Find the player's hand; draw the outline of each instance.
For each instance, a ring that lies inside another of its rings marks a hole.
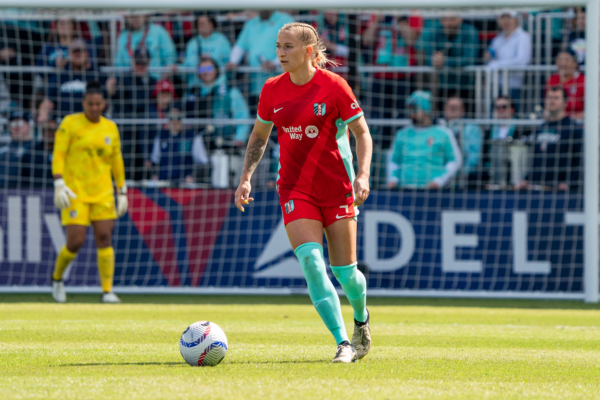
[[[234,201],[236,206],[240,211],[244,212],[245,210],[242,204],[248,204],[255,199],[249,197],[251,189],[251,185],[249,181],[244,181],[246,182],[241,182],[237,189],[235,193],[235,199]]]
[[[124,186],[122,187],[117,189],[117,211],[118,217],[121,217],[126,214],[128,207],[127,188],[128,187]]]
[[[73,199],[77,198],[76,194],[67,186],[62,178],[59,178],[54,180],[55,193],[54,198],[54,203],[57,208],[61,210],[65,209],[71,206],[70,198]]]
[[[355,196],[354,205],[357,207],[364,203],[368,197],[370,192],[369,181],[368,177],[359,175],[355,178],[354,183],[354,190]]]
[[[441,187],[441,185],[434,181],[433,181],[429,183],[427,187],[429,189],[440,189]]]

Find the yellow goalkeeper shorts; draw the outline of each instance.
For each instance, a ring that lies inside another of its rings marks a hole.
[[[87,203],[81,202],[76,199],[71,199],[71,206],[61,211],[62,225],[76,225],[89,226],[92,221],[111,220],[117,219],[115,200],[114,196],[112,194],[101,201],[93,203]]]

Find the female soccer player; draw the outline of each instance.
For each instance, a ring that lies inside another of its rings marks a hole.
[[[93,225],[97,249],[98,265],[103,293],[101,301],[105,303],[119,303],[119,299],[112,291],[114,268],[114,252],[112,246],[112,234],[115,219],[125,214],[128,204],[124,169],[118,128],[115,123],[105,118],[101,115],[105,107],[105,103],[100,82],[88,82],[83,100],[84,112],[69,115],[64,118],[56,133],[52,165],[55,191],[54,203],[61,211],[62,223],[66,228],[66,245],[62,247],[57,257],[53,274],[53,297],[58,302],[66,302],[66,297],[62,277],[65,270],[85,241],[87,226]],[[112,178],[116,183],[118,204],[116,208]]]
[[[277,126],[280,149],[280,167],[277,185],[287,234],[307,281],[309,295],[317,311],[337,342],[338,347],[333,362],[340,363],[354,362],[368,353],[371,345],[369,315],[366,306],[366,280],[357,267],[356,243],[358,206],[368,198],[372,141],[363,113],[347,83],[342,78],[322,68],[329,62],[324,52],[325,48],[313,26],[302,23],[288,23],[280,29],[276,44],[278,57],[284,73],[266,81],[260,97],[257,120],[249,140],[242,177],[235,195],[235,205],[244,212],[244,205],[252,201],[250,179],[262,156],[273,125]],[[351,344],[348,340],[341,312],[339,299],[326,271],[322,243],[323,229],[328,243],[331,268],[354,310],[354,332]],[[357,141],[358,175],[354,174],[347,127],[351,129]]]

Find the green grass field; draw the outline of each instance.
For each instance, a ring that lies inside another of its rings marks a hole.
[[[50,302],[50,295],[0,295],[0,398],[79,399],[196,399],[202,397],[212,399],[295,399],[299,398],[332,399],[428,399],[476,399],[537,398],[541,399],[600,398],[600,307],[576,302],[419,299],[370,299],[372,320],[373,350],[367,357],[355,365],[330,364],[336,347],[307,297],[122,296],[124,305],[97,305],[99,296],[70,295],[68,304],[61,305]],[[179,353],[178,341],[182,332],[190,323],[204,319],[214,321],[224,329],[229,339],[229,352],[217,368],[193,368],[184,363]],[[347,305],[342,308],[349,330],[351,326],[351,308]]]

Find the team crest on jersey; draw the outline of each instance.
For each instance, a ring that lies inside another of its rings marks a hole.
[[[73,219],[77,217],[77,210],[71,210],[69,213],[70,218]]]
[[[294,204],[293,200],[291,200],[286,203],[284,203],[284,207],[286,211],[287,214],[290,214],[294,209]]]
[[[104,140],[106,145],[110,145],[111,143],[111,139],[109,137],[105,137]]]
[[[433,137],[429,137],[427,140],[427,142],[428,146],[432,146],[434,143],[434,139]]]
[[[326,111],[326,104],[324,103],[314,103],[314,114],[317,116],[324,116]]]
[[[319,133],[319,131],[317,127],[312,125],[306,127],[305,132],[306,136],[310,138],[315,138]]]

